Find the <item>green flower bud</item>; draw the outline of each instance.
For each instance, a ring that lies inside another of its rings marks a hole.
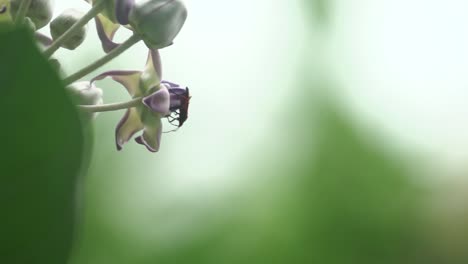
[[[62,74],[62,70],[60,61],[58,59],[52,58],[48,60],[50,61],[49,62],[53,68],[57,73]]]
[[[75,82],[65,88],[70,97],[73,103],[77,105],[99,105],[103,104],[103,93],[102,89],[98,88],[92,83],[88,81],[81,82]],[[89,120],[95,117],[97,113],[86,113],[82,112],[80,115],[84,121]]]
[[[81,12],[74,9],[67,9],[61,14],[52,21],[50,25],[50,30],[52,38],[55,40],[63,34],[79,20],[85,15]],[[64,48],[72,50],[76,49],[80,45],[82,44],[86,37],[87,31],[87,26],[85,26],[74,32],[74,34],[61,45]]]
[[[36,27],[33,21],[28,17],[27,16],[24,20],[24,25],[25,23],[26,28],[32,32],[35,32],[36,31]]]
[[[143,0],[135,3],[129,14],[129,20],[130,24],[137,33],[140,34],[147,46],[152,49],[159,49],[171,45],[174,39],[178,34],[182,27],[187,17],[187,11],[185,6],[181,0]]]
[[[25,17],[24,20],[24,24],[28,30],[32,32],[36,32],[36,26],[29,17]]]
[[[53,15],[53,11],[52,0],[32,0],[28,10],[25,17],[29,17],[35,25],[37,30],[47,25],[51,20]],[[22,0],[11,0],[11,13],[13,17],[15,17]]]

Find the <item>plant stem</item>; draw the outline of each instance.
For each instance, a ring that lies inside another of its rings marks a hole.
[[[142,102],[143,97],[138,97],[126,102],[98,105],[78,105],[78,108],[83,111],[90,112],[107,112],[119,110],[126,109],[137,106]]]
[[[81,30],[83,26],[84,26],[93,18],[101,12],[101,11],[104,7],[104,0],[101,0],[92,7],[86,14],[64,33],[49,46],[44,52],[44,56],[47,58],[51,56],[55,51],[59,49],[62,44],[68,39],[77,31]]]
[[[16,17],[15,22],[16,25],[21,25],[23,22],[28,10],[32,0],[22,0],[20,4]]]
[[[64,79],[65,85],[71,84],[86,75],[92,72],[98,68],[102,66],[119,55],[139,41],[141,40],[140,36],[134,34],[130,38],[120,45],[104,56],[93,63]]]

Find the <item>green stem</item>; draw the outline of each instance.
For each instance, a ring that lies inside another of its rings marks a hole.
[[[74,24],[64,33],[57,39],[44,51],[44,56],[45,54],[46,58],[50,57],[55,51],[59,49],[61,45],[71,37],[78,31],[82,29],[89,21],[100,13],[104,7],[104,2],[106,2],[102,0],[93,5],[93,6],[83,17]]]
[[[21,25],[23,22],[29,8],[32,1],[33,0],[25,0],[21,1],[16,17],[15,22],[16,25]]]
[[[115,111],[119,110],[126,109],[137,106],[142,103],[142,101],[143,97],[138,97],[126,102],[98,105],[78,105],[78,108],[83,111],[90,112],[106,112]]]
[[[140,36],[134,34],[130,38],[120,45],[104,56],[93,63],[64,79],[65,85],[71,84],[81,78],[97,69],[113,59],[125,51],[136,43],[141,40]]]

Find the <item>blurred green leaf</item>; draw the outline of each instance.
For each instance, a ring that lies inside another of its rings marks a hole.
[[[243,173],[249,180],[244,189],[224,202],[222,206],[204,212],[203,221],[193,221],[193,230],[202,230],[197,235],[187,234],[182,243],[169,247],[163,243],[154,245],[154,250],[137,261],[137,257],[120,263],[156,263],[229,264],[250,263],[263,264],[310,263],[331,264],[418,263],[422,245],[420,238],[418,210],[420,199],[419,192],[412,182],[405,165],[400,159],[387,151],[383,142],[374,138],[372,133],[357,126],[333,100],[313,100],[314,95],[303,92],[298,100],[295,114],[301,118],[301,134],[290,131],[287,136],[288,150],[273,158],[261,159],[261,152],[253,152],[249,158],[254,165],[237,173],[241,178]],[[284,130],[278,130],[275,139],[281,140]],[[257,187],[259,177],[263,179]],[[324,91],[330,87],[322,87]],[[298,144],[294,143],[296,136]]]
[[[71,247],[74,230],[75,200],[75,187],[81,164],[84,140],[82,128],[77,113],[66,95],[60,80],[52,68],[42,56],[26,30],[19,30],[0,33],[0,110],[2,114],[0,134],[1,142],[0,183],[0,196],[2,215],[0,222],[0,263],[36,263],[61,264],[66,263]]]
[[[297,232],[301,238],[297,240],[298,254],[301,263],[412,263],[418,251],[418,209],[421,196],[413,182],[405,164],[398,156],[393,156],[387,148],[387,142],[378,139],[372,132],[357,126],[341,107],[332,99],[322,98],[316,101],[318,107],[308,107],[305,112],[316,111],[317,120],[309,131],[315,138],[303,145],[302,160],[293,172],[298,178],[295,192],[299,196],[290,200],[290,207],[296,220]],[[329,86],[322,89],[328,90]]]
[[[333,4],[333,0],[305,0],[304,3],[306,5],[307,9],[307,14],[312,20],[313,21],[324,25],[328,23],[330,18],[331,10]]]

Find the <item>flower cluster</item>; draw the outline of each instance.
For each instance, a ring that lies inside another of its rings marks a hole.
[[[129,108],[117,126],[115,133],[117,149],[121,149],[123,144],[127,142],[138,131],[143,130],[143,134],[135,138],[136,142],[146,146],[149,151],[158,152],[162,130],[161,118],[170,118],[179,120],[178,127],[181,127],[186,118],[190,96],[187,88],[182,88],[175,84],[165,81],[161,81],[161,64],[159,54],[157,50],[150,50],[146,65],[142,71],[111,71],[100,74],[91,80],[91,83],[109,77],[123,85],[132,98],[137,98],[141,103]],[[174,113],[178,117],[172,117]]]
[[[86,39],[88,22],[94,18],[99,39],[105,55],[86,67],[63,79],[68,92],[80,111],[83,120],[92,121],[97,112],[113,111],[126,109],[126,113],[117,125],[115,132],[115,140],[118,151],[138,132],[144,131],[135,138],[136,142],[143,145],[151,152],[158,152],[162,133],[162,119],[166,117],[170,124],[180,128],[187,119],[190,96],[188,88],[176,84],[162,79],[161,60],[158,50],[171,45],[186,21],[187,9],[181,0],[84,0],[90,4],[90,9],[86,14],[70,8],[52,19],[53,15],[51,0],[0,0],[0,24],[4,24],[27,27],[32,31],[45,56],[56,69],[60,70],[60,62],[55,58],[50,58],[59,47],[74,50]],[[115,70],[102,73],[88,81],[79,80],[118,56],[139,41],[143,41],[149,49],[146,65],[142,70]],[[107,104],[103,104],[103,91],[94,84],[108,76],[125,87],[132,100],[126,102]],[[125,28],[133,33],[131,37],[122,43],[115,43],[113,38],[118,28]],[[51,37],[35,32],[46,25],[50,27]]]

